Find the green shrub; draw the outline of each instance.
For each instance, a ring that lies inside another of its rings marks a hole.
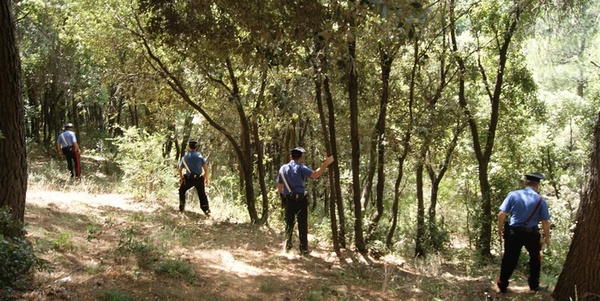
[[[195,272],[192,266],[189,262],[179,259],[168,259],[159,262],[156,266],[155,270],[158,272],[170,275],[172,277],[178,279],[183,279],[189,282],[189,283],[193,283],[197,280]]]
[[[129,293],[121,291],[120,289],[111,289],[111,290],[104,292],[101,297],[101,300],[108,301],[131,301],[134,299],[133,298]]]
[[[144,198],[151,194],[155,195],[159,198],[169,196],[178,180],[176,176],[176,170],[174,166],[170,165],[170,160],[164,157],[161,151],[149,151],[149,149],[163,144],[166,139],[165,135],[157,134],[150,134],[135,127],[131,127],[126,130],[122,136],[115,139],[114,143],[118,148],[117,160],[123,172],[123,177],[122,182],[127,185],[127,189],[137,197]]]
[[[121,253],[128,253],[133,255],[137,258],[138,264],[141,268],[150,268],[155,263],[159,261],[162,257],[160,250],[147,239],[139,240],[136,238],[138,231],[133,225],[132,227],[122,233],[118,244],[117,251]]]
[[[14,220],[8,208],[0,208],[0,292],[9,292],[15,289],[20,289],[24,288],[27,282],[27,275],[32,268],[36,268],[39,270],[49,270],[48,262],[35,256],[32,246],[21,236],[10,237],[9,233],[19,233],[23,227],[22,222]]]

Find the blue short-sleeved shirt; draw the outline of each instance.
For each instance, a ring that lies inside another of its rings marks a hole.
[[[294,160],[293,160],[288,163],[282,166],[279,171],[277,179],[277,182],[283,184],[283,194],[289,194],[293,193],[296,194],[305,194],[305,179],[309,177],[314,171],[305,165],[301,164]],[[288,190],[283,180],[282,175],[284,176],[292,192],[288,191]]]
[[[195,151],[190,151],[185,155],[184,155],[179,163],[179,167],[187,171],[184,173],[188,175],[192,174],[199,175],[203,175],[203,165],[207,163],[206,159],[199,153]],[[185,165],[184,163],[185,160]]]
[[[541,197],[535,190],[530,187],[527,187],[523,189],[510,192],[499,207],[500,210],[511,214],[509,226],[522,227],[530,227],[528,228],[536,227],[539,221],[549,220],[550,216],[547,202],[542,198],[539,206],[527,225],[524,224],[532,213]]]
[[[67,130],[57,136],[56,143],[56,144],[60,144],[62,148],[66,147],[73,146],[73,144],[77,142],[77,140],[74,132]]]

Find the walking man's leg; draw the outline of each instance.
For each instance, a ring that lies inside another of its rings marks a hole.
[[[531,233],[525,244],[525,247],[529,254],[529,274],[528,283],[531,290],[537,290],[539,287],[539,281],[541,266],[541,250],[540,233]]]
[[[179,210],[182,214],[185,210],[186,198],[186,193],[192,186],[188,184],[189,182],[189,180],[188,179],[184,179],[183,183],[180,185],[179,192]]]
[[[308,248],[308,241],[307,237],[308,231],[308,224],[307,220],[308,216],[308,202],[306,198],[304,198],[298,201],[299,208],[298,213],[298,228],[300,244],[300,253],[308,253],[309,249]]]
[[[505,292],[509,284],[509,280],[517,265],[522,246],[520,234],[510,234],[504,241],[504,253],[502,259],[501,267],[500,278],[497,283],[498,287],[501,292]]]
[[[200,206],[203,212],[208,216],[210,216],[210,212],[208,198],[206,194],[204,183],[204,178],[202,177],[196,181],[199,182],[195,184],[195,186],[198,196],[200,204]]]
[[[288,201],[285,207],[285,229],[286,247],[285,245],[286,251],[292,250],[291,249],[293,245],[293,231],[295,224],[295,219],[296,213],[295,204],[292,200]]]

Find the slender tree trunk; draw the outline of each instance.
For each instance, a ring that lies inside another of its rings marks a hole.
[[[491,256],[491,227],[492,223],[491,202],[491,189],[488,177],[489,162],[493,153],[495,138],[499,117],[499,113],[503,82],[508,55],[509,47],[520,18],[521,7],[518,4],[514,6],[514,15],[512,20],[502,32],[498,33],[499,37],[498,60],[498,68],[495,72],[496,76],[493,87],[489,87],[486,72],[481,64],[478,66],[485,88],[488,93],[490,104],[490,109],[488,126],[484,134],[479,131],[475,117],[471,114],[466,97],[465,88],[465,83],[466,67],[463,58],[458,55],[455,56],[460,71],[458,99],[461,106],[468,121],[471,132],[473,143],[473,147],[478,163],[478,175],[482,197],[481,204],[481,215],[479,220],[481,224],[479,236],[479,249],[482,255],[487,256]],[[452,46],[455,53],[459,53],[458,45],[456,39],[455,7],[454,0],[451,0],[451,5],[450,16],[452,25],[450,27]]]
[[[432,182],[430,201],[430,205],[428,210],[429,228],[430,241],[435,250],[439,250],[442,248],[441,241],[431,236],[431,235],[436,233],[439,228],[437,220],[437,211],[436,209],[438,201],[439,187],[441,182],[451,163],[452,155],[458,142],[460,136],[464,130],[465,126],[461,124],[460,118],[457,123],[453,138],[450,144],[446,150],[445,158],[437,174],[431,162],[426,162],[426,166],[430,181]]]
[[[600,300],[600,262],[597,257],[600,252],[600,246],[598,242],[600,238],[600,195],[600,112],[598,112],[594,134],[593,149],[591,157],[590,172],[587,190],[579,206],[575,232],[562,270],[552,295],[557,300]]]
[[[253,118],[252,123],[254,142],[255,147],[254,147],[257,157],[258,180],[262,198],[262,205],[261,203],[262,210],[261,217],[257,220],[261,224],[267,223],[269,214],[269,200],[267,188],[265,180],[266,179],[265,160],[264,154],[265,152],[265,146],[264,139],[261,139],[259,131],[259,124],[257,121],[258,118]],[[256,111],[261,111],[261,106],[264,101],[264,97],[267,84],[267,69],[262,70],[260,87],[260,91],[256,107]]]
[[[335,119],[335,114],[333,98],[331,93],[327,69],[324,70],[323,85],[327,107],[328,117],[329,140],[331,144],[331,155],[334,155],[335,160],[329,167],[331,174],[333,184],[332,187],[332,200],[336,201],[335,207],[337,210],[337,215],[339,222],[339,230],[337,234],[340,248],[346,248],[346,231],[345,227],[346,223],[344,208],[345,208],[342,196],[341,189],[339,161],[337,141]],[[323,57],[324,66],[327,66],[327,60]]]
[[[348,60],[348,88],[350,107],[350,126],[352,181],[352,189],[353,193],[352,197],[354,206],[354,223],[355,245],[360,252],[366,251],[367,249],[363,236],[363,226],[361,205],[360,174],[360,143],[359,139],[360,135],[358,128],[358,71],[356,68],[356,42],[352,40],[348,42],[348,52],[349,56]]]
[[[403,172],[404,158],[400,157],[398,159],[398,175],[395,182],[394,189],[394,198],[392,206],[391,217],[391,224],[388,233],[386,237],[386,246],[391,249],[393,246],[393,239],[398,222],[399,201],[400,197],[400,185],[402,181],[403,177]]]
[[[31,80],[27,85],[28,89],[27,90],[27,95],[29,100],[29,104],[31,108],[30,127],[30,131],[29,135],[33,138],[33,141],[38,143],[41,142],[40,129],[41,118],[39,94],[35,86]]]
[[[424,157],[427,149],[427,145],[423,145],[418,159],[419,161],[416,168],[416,186],[417,208],[417,227],[415,242],[415,256],[420,257],[426,256],[425,248],[424,244],[425,238],[425,230],[424,207],[423,179],[424,173]]]
[[[14,219],[23,222],[24,218],[27,183],[27,162],[26,158],[24,105],[22,97],[21,76],[21,68],[19,54],[16,43],[14,22],[11,9],[11,0],[0,0],[0,103],[2,107],[0,115],[0,163],[0,207],[8,206]],[[21,233],[6,233],[12,237]]]
[[[330,172],[328,173],[329,187],[332,187],[330,194],[326,197],[325,207],[328,211],[330,219],[330,226],[332,233],[332,242],[334,251],[338,254],[340,253],[340,244],[338,234],[339,232],[336,215],[336,204],[335,189],[333,189],[335,184],[332,170],[330,167]],[[332,151],[331,143],[327,126],[327,120],[323,103],[323,79],[325,75],[319,76],[319,72],[317,72],[317,76],[315,80],[315,93],[320,122],[321,122],[321,127],[323,134],[323,138],[327,153],[331,155]],[[318,40],[316,43],[316,48],[320,51],[322,50],[322,46]],[[315,64],[315,69],[317,69],[318,64]],[[318,58],[315,55],[316,63]]]
[[[392,47],[391,50],[380,44],[379,48],[381,72],[382,92],[380,99],[380,103],[379,116],[376,124],[374,142],[376,146],[377,154],[377,158],[372,160],[376,161],[377,175],[376,196],[375,198],[376,210],[371,217],[371,222],[367,232],[367,242],[374,231],[383,215],[384,208],[383,203],[383,197],[385,185],[385,173],[384,169],[385,165],[385,136],[387,112],[387,107],[389,99],[389,83],[391,70],[397,47]]]

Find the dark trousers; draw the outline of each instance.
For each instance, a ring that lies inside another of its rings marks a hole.
[[[539,285],[539,281],[541,265],[541,250],[540,233],[536,231],[534,232],[512,232],[504,239],[504,253],[501,266],[500,278],[498,283],[499,287],[506,288],[509,284],[509,280],[518,262],[522,247],[524,246],[528,252],[529,256],[529,275],[528,282],[530,289],[536,289]]]
[[[75,152],[73,147],[64,147],[63,146],[62,151],[63,154],[66,159],[68,168],[72,178],[75,174],[75,170],[77,169],[77,162]]]
[[[308,231],[308,197],[301,195],[292,195],[287,197],[285,208],[285,226],[286,248],[288,251],[292,246],[292,240],[296,217],[298,222],[298,231],[300,243],[299,247],[300,251],[308,251],[308,241],[307,237]]]
[[[184,177],[184,181],[181,185],[179,189],[179,198],[180,202],[179,209],[182,213],[185,209],[186,199],[186,193],[190,188],[195,187],[198,195],[201,209],[206,213],[209,212],[209,205],[207,196],[205,190],[204,181],[204,177],[188,178]]]

